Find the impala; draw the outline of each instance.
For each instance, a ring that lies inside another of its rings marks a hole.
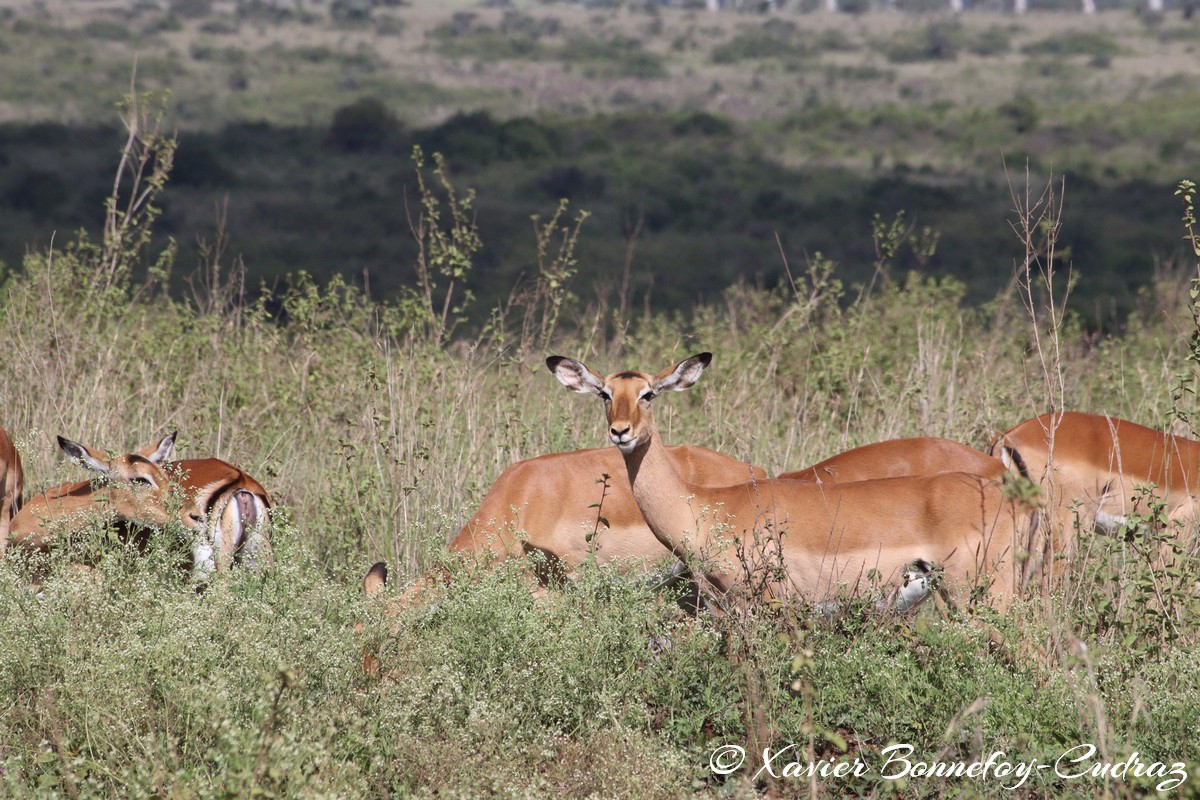
[[[254,569],[271,564],[270,527],[271,501],[265,489],[252,477],[236,466],[215,458],[173,461],[167,465],[167,473],[182,489],[185,494],[203,513],[207,523],[205,536],[197,538],[193,547],[193,562],[197,577],[204,577],[215,571],[224,570],[238,562]]]
[[[623,456],[632,494],[655,537],[678,558],[698,561],[706,581],[722,593],[743,581],[763,581],[754,592],[776,597],[797,593],[813,601],[826,601],[843,591],[861,590],[875,575],[887,582],[906,582],[914,576],[923,589],[933,564],[940,565],[949,590],[989,589],[999,605],[1004,606],[1022,588],[1025,578],[1019,553],[1025,553],[1036,530],[1036,517],[1005,498],[996,481],[980,475],[957,473],[820,485],[779,478],[711,489],[686,481],[669,461],[651,412],[651,401],[663,392],[684,390],[694,385],[712,359],[708,352],[687,359],[656,375],[631,370],[602,377],[578,361],[556,356],[547,359],[547,366],[568,390],[600,396],[606,409],[609,437]],[[920,600],[920,593],[903,599],[906,606]]]
[[[192,556],[194,577],[202,578],[239,560],[254,568],[270,560],[269,539],[270,500],[264,488],[244,471],[219,459],[211,458],[168,462],[174,447],[174,433],[129,454],[110,459],[97,451],[59,437],[59,445],[71,459],[108,477],[108,485],[100,488],[88,482],[63,485],[32,498],[19,524],[21,544],[44,550],[46,534],[68,523],[67,519],[97,508],[124,522],[157,527],[168,521],[168,488],[177,486],[182,496],[182,523],[194,532]],[[153,487],[154,492],[140,494],[121,487],[121,483]]]
[[[624,468],[619,454],[607,447],[545,455],[514,463],[505,470],[488,491],[476,513],[447,546],[451,552],[488,555],[493,561],[539,551],[552,569],[573,568],[586,560],[590,549],[601,563],[619,559],[646,562],[660,560],[667,554],[648,529],[625,481],[618,477]],[[700,446],[669,447],[667,454],[673,465],[691,482],[709,487],[765,478],[764,470]]]
[[[487,556],[492,562],[535,551],[546,556],[540,576],[583,562],[591,546],[600,562],[621,558],[647,562],[662,559],[667,553],[646,524],[624,477],[623,457],[611,447],[547,455],[517,462],[507,468],[490,488],[477,512],[449,543],[449,552]],[[1007,472],[1002,461],[955,441],[935,438],[909,438],[869,444],[838,454],[806,469],[779,475],[781,479],[836,483],[912,475],[930,475],[945,472],[967,472],[998,480]],[[668,456],[685,481],[714,487],[765,479],[765,471],[709,449],[688,445],[666,447]],[[386,581],[386,566],[381,561],[367,574],[375,576],[367,594],[375,593]],[[602,476],[618,476],[604,485]]]
[[[1170,519],[1191,519],[1195,495],[1200,485],[1200,442],[1160,432],[1126,420],[1078,412],[1047,413],[1021,423],[996,436],[991,449],[1011,470],[1050,488],[1049,507],[1065,530],[1073,528],[1062,518],[1069,513],[1078,513],[1082,529],[1097,527],[1111,531],[1121,526],[1132,507],[1137,485],[1153,484],[1154,494],[1165,502]]]
[[[5,553],[11,522],[15,514],[20,510],[23,500],[23,472],[20,456],[6,431],[0,426],[0,493],[0,531],[0,558]]]
[[[606,448],[550,454],[516,462],[505,469],[486,494],[479,509],[448,544],[449,552],[475,557],[479,564],[496,564],[513,557],[537,553],[543,557],[533,567],[539,582],[543,585],[583,562],[591,552],[601,564],[617,560],[643,567],[668,556],[646,526],[624,480],[608,480],[624,469],[619,455]],[[697,445],[668,448],[668,456],[690,480],[708,485],[719,485],[766,477],[764,470]],[[400,604],[410,604],[437,575],[431,575],[407,589]],[[378,562],[367,575],[378,575],[367,594],[375,592],[387,581],[386,563]]]
[[[112,457],[59,436],[58,444],[68,458],[99,474],[100,479],[60,485],[33,496],[13,518],[8,538],[11,543],[29,550],[45,551],[55,535],[87,519],[98,516],[118,523],[128,534],[131,528],[161,527],[174,518],[191,530],[203,525],[203,510],[184,499],[178,511],[173,511],[169,496],[170,481],[162,465],[173,447],[173,433],[143,451]]]
[[[625,470],[621,455],[610,447],[546,455],[517,462],[503,472],[486,494],[478,511],[447,546],[451,552],[486,555],[501,560],[516,555],[541,552],[550,564],[573,568],[583,561],[592,547],[601,563],[616,559],[651,561],[663,558],[663,549],[646,524],[626,481],[618,476]],[[1006,472],[1003,462],[957,442],[933,438],[913,438],[870,444],[842,453],[801,471],[780,474],[780,478],[818,482],[847,482],[895,476],[966,472],[998,479]],[[685,482],[714,487],[765,479],[764,470],[700,446],[667,446],[668,457]],[[606,484],[603,475],[619,477]]]
[[[995,480],[1002,479],[1007,466],[999,459],[955,441],[929,437],[914,438],[890,440],[864,445],[836,455],[803,470],[781,473],[778,478],[825,483],[842,483],[895,477],[931,475],[953,472],[961,472],[979,475]]]

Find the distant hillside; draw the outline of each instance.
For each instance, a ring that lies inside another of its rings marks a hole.
[[[98,224],[117,145],[114,104],[128,88],[135,57],[139,90],[172,90],[169,113],[181,142],[162,226],[181,242],[180,272],[196,262],[195,237],[213,233],[217,205],[228,201],[229,253],[244,255],[253,285],[301,268],[319,277],[342,273],[384,295],[411,281],[413,251],[404,205],[412,199],[411,145],[444,152],[458,185],[478,189],[478,220],[484,238],[473,317],[483,319],[536,260],[530,214],[550,214],[562,196],[592,213],[580,238],[579,292],[616,291],[631,251],[630,286],[637,301],[683,308],[740,280],[775,283],[819,253],[838,262],[842,278],[866,281],[874,270],[873,217],[889,222],[901,211],[916,234],[928,225],[942,236],[932,256],[900,256],[893,269],[917,268],[960,277],[978,300],[1004,286],[1022,250],[1012,233],[1010,183],[1023,192],[1026,166],[1039,191],[1051,175],[1066,177],[1062,260],[1089,277],[1075,298],[1079,309],[1097,322],[1129,305],[1132,295],[1179,252],[1172,187],[1200,164],[1200,62],[1194,57],[1200,26],[1178,14],[972,13],[827,13],[790,8],[768,15],[662,9],[653,14],[564,4],[382,3],[159,2],[79,3],[15,3],[0,16],[0,227],[0,259],[13,266],[24,252]]]

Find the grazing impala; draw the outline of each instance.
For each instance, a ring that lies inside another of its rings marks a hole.
[[[0,427],[0,490],[3,494],[0,500],[0,558],[5,553],[11,522],[15,514],[20,510],[23,500],[23,472],[20,456],[6,431]]]
[[[110,459],[97,451],[59,437],[60,446],[73,460],[108,477],[108,487],[96,487],[87,482],[59,486],[31,499],[19,523],[21,544],[44,550],[46,534],[62,524],[65,517],[103,506],[104,511],[120,520],[146,526],[162,526],[170,516],[167,511],[169,487],[176,486],[182,491],[182,523],[197,533],[193,546],[193,574],[201,578],[238,560],[254,567],[269,559],[269,520],[270,500],[262,486],[245,472],[219,459],[196,459],[168,462],[176,439],[173,433],[130,454]],[[120,483],[153,487],[153,493],[139,495],[121,487]],[[139,501],[135,508],[129,504],[134,498]]]
[[[68,457],[100,475],[102,479],[60,485],[33,496],[13,518],[9,534],[10,543],[31,550],[46,551],[54,536],[83,520],[99,516],[119,523],[128,533],[130,528],[161,527],[174,517],[190,530],[203,525],[203,511],[185,498],[177,514],[172,512],[169,497],[170,481],[162,466],[174,443],[173,432],[152,447],[142,451],[110,458],[103,453],[58,436],[59,446]]]
[[[1048,487],[1051,495],[1049,505],[1063,530],[1072,530],[1070,515],[1078,513],[1081,530],[1097,527],[1111,531],[1121,527],[1132,508],[1137,485],[1154,484],[1154,494],[1166,502],[1169,518],[1189,521],[1194,513],[1195,496],[1200,486],[1200,442],[1167,434],[1119,418],[1076,412],[1047,413],[1001,432],[993,442],[992,452],[1014,471]]]
[[[685,481],[669,461],[651,413],[651,401],[663,392],[684,390],[695,384],[712,358],[704,352],[655,375],[631,370],[602,377],[578,361],[554,356],[546,364],[568,390],[600,396],[606,407],[609,437],[623,455],[632,494],[656,538],[680,559],[699,555],[705,579],[722,592],[747,579],[761,580],[761,568],[783,567],[765,580],[760,593],[777,597],[797,593],[814,601],[826,601],[843,591],[862,590],[876,574],[886,583],[896,583],[920,572],[919,584],[934,564],[941,566],[948,589],[959,592],[987,588],[1001,607],[1024,587],[1024,567],[1014,554],[1027,551],[1036,529],[1036,517],[1005,498],[996,482],[983,476],[963,473],[894,478],[839,484],[812,484],[794,480],[769,480],[717,488],[702,487]]]

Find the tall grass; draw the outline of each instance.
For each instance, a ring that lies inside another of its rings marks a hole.
[[[739,285],[686,317],[648,312],[634,321],[570,295],[575,220],[560,212],[537,228],[546,280],[501,309],[486,328],[447,335],[456,293],[470,286],[469,262],[439,274],[439,246],[471,237],[429,237],[419,293],[380,304],[343,281],[321,286],[298,274],[278,293],[245,298],[233,263],[215,246],[188,297],[166,293],[170,257],[148,257],[153,214],[133,219],[123,239],[47,244],[5,280],[0,297],[1,420],[17,441],[32,490],[75,476],[51,448],[53,433],[121,449],[178,428],[183,456],[216,455],[240,464],[269,488],[277,505],[274,571],[220,575],[201,595],[176,574],[168,541],[140,558],[118,548],[87,577],[56,556],[40,597],[27,590],[19,558],[0,563],[0,785],[13,797],[475,796],[745,796],[757,791],[828,796],[880,794],[1009,796],[998,782],[961,779],[802,781],[710,772],[709,755],[718,744],[799,748],[804,757],[878,760],[883,747],[902,741],[927,758],[978,760],[997,750],[1047,763],[1077,744],[1094,743],[1104,758],[1197,762],[1200,689],[1191,543],[1166,564],[1132,557],[1143,543],[1130,538],[1096,538],[1092,558],[1067,566],[1066,591],[1029,598],[1004,619],[922,611],[906,619],[855,606],[826,619],[762,608],[750,619],[685,618],[670,601],[602,568],[585,568],[564,588],[534,601],[517,566],[479,572],[459,566],[438,605],[387,617],[358,598],[357,579],[371,560],[387,558],[403,584],[432,563],[501,470],[516,458],[602,444],[602,423],[557,389],[541,362],[550,351],[613,367],[655,368],[702,349],[717,356],[701,387],[657,410],[668,440],[707,445],[780,472],[865,442],[900,436],[945,436],[983,447],[992,434],[1056,403],[1155,424],[1166,417],[1187,358],[1192,318],[1185,277],[1146,288],[1126,331],[1098,340],[1065,314],[1046,321],[1037,286],[976,308],[963,305],[965,287],[951,280],[890,274],[896,249],[929,245],[881,224],[877,280],[867,287],[841,286],[836,267],[816,256],[778,290]],[[164,164],[172,145],[145,115],[131,118],[142,177],[122,171],[115,198],[128,200]],[[1030,780],[1025,795],[1133,796],[1156,784],[1147,778],[1065,780],[1048,774]],[[471,225],[435,173],[427,173],[425,226]],[[368,679],[358,667],[362,645],[380,653],[384,677]],[[1034,263],[1043,241],[1013,238],[1013,263]],[[1147,589],[1171,584],[1172,606]],[[108,207],[114,233],[122,221],[119,202]],[[1043,361],[1038,345],[1053,341],[1056,357]]]

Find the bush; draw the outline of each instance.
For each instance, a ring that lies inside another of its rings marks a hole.
[[[1029,55],[1064,56],[1088,56],[1094,59],[1110,59],[1121,53],[1121,47],[1107,34],[1083,30],[1074,30],[1043,38],[1022,46],[1021,52]]]
[[[960,22],[938,22],[933,23],[918,31],[898,36],[884,47],[888,59],[896,63],[908,63],[926,61],[951,61],[957,58],[964,45],[964,32]]]
[[[209,16],[212,12],[213,0],[170,0],[168,7],[170,14],[185,19],[199,19]]]
[[[402,125],[380,99],[373,97],[365,97],[337,109],[334,113],[327,140],[333,147],[350,152],[379,151],[397,143],[402,131]]]
[[[501,123],[484,111],[456,114],[440,125],[416,136],[424,150],[442,153],[452,160],[484,165],[497,160],[531,160],[553,156],[558,150],[557,136],[553,130],[529,118],[519,118]]]

